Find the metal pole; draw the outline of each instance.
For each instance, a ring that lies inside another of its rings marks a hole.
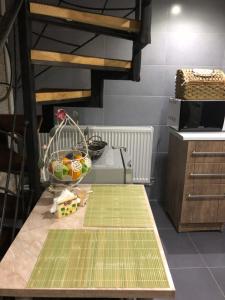
[[[132,58],[133,66],[131,74],[132,78],[130,78],[134,81],[140,81],[141,60],[141,49],[138,40],[138,36],[135,41],[134,39],[133,45],[133,49]],[[140,20],[141,16],[141,2],[140,0],[136,0],[136,4],[135,17],[136,20]]]
[[[30,188],[34,196],[34,204],[39,197],[41,192],[40,183],[40,172],[38,166],[39,154],[37,130],[37,126],[36,105],[34,93],[34,86],[33,67],[31,63],[31,59],[30,55],[31,51],[31,23],[28,14],[28,2],[27,0],[23,2],[19,15],[18,19],[19,35],[20,49],[21,71],[22,84],[23,94],[23,101],[24,115],[25,121],[28,125],[27,130],[27,138],[26,142],[27,158],[26,162],[28,167]]]
[[[11,6],[11,7],[4,15],[1,19],[0,22],[0,29],[1,27],[0,34],[0,49],[3,47],[11,31],[16,19],[19,12],[21,8],[23,1],[24,0],[17,0],[16,3]]]

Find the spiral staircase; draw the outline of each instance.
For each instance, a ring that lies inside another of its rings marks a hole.
[[[102,8],[86,7],[82,5],[77,5],[75,1],[59,0],[57,5],[47,4],[52,1],[18,0],[0,20],[0,49],[4,46],[13,29],[18,29],[18,41],[19,39],[21,73],[19,77],[22,83],[20,87],[16,81],[13,93],[17,95],[17,89],[21,87],[23,91],[23,106],[24,116],[1,115],[0,124],[0,172],[8,172],[8,175],[19,174],[18,193],[12,193],[8,186],[0,188],[0,244],[1,246],[4,227],[9,227],[6,220],[13,219],[12,239],[14,237],[18,226],[18,218],[24,218],[24,211],[28,213],[39,196],[41,191],[38,163],[39,156],[37,131],[41,121],[36,115],[36,104],[42,105],[42,130],[48,132],[54,125],[54,106],[97,107],[103,107],[103,100],[104,80],[123,80],[140,81],[141,51],[150,42],[151,12],[151,0],[135,0],[135,6],[131,8],[112,8],[107,10],[107,6],[111,0],[103,0],[104,4]],[[32,44],[32,21],[42,22],[43,26],[41,32],[37,34],[36,46],[40,39],[44,37],[45,31],[50,23],[57,27],[67,27],[93,33],[92,37],[74,49],[70,53],[39,49]],[[47,86],[35,91],[35,79],[38,75],[34,73],[34,65],[47,66],[42,72],[46,72],[53,67],[89,69],[91,76],[91,89],[52,89]],[[132,41],[132,60],[127,60],[81,55],[76,53],[101,34],[120,38]],[[29,206],[27,210],[26,196],[23,191],[24,177],[27,177],[30,193],[28,197]],[[20,135],[23,145],[22,153],[15,152],[12,146],[17,140]],[[124,17],[109,15],[110,11],[126,11]],[[130,14],[134,18],[129,18]]]
[[[87,69],[91,69],[91,89],[77,90],[65,90],[42,88],[44,89],[35,92],[35,99],[37,103],[42,104],[44,122],[43,127],[46,132],[54,125],[53,110],[54,105],[61,106],[75,106],[98,107],[103,107],[103,97],[104,79],[111,79],[115,80],[119,79],[140,81],[141,51],[150,41],[151,0],[144,0],[142,1],[136,1],[136,4],[131,12],[135,15],[135,19],[130,19],[126,17],[120,17],[102,14],[106,11],[106,4],[110,1],[106,1],[101,13],[96,13],[75,9],[76,5],[72,8],[62,7],[65,1],[59,1],[58,6],[45,4],[38,2],[30,2],[28,6],[29,14],[32,20],[36,20],[48,26],[50,23],[58,26],[87,31],[93,33],[97,36],[101,34],[108,35],[133,41],[133,53],[131,61],[127,60],[112,59],[80,55],[75,54],[76,49],[70,53],[65,53],[50,51],[44,51],[40,49],[30,49],[31,53],[31,63],[35,65],[58,66]]]

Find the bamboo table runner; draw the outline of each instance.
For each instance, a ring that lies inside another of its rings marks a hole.
[[[149,205],[146,201],[145,196],[143,192],[143,187],[140,185],[118,185],[114,186],[110,185],[94,185],[92,188],[93,193],[89,197],[84,222],[84,227],[121,227],[130,228],[152,227],[153,223],[152,221],[152,217],[149,212]]]
[[[169,284],[157,244],[153,230],[51,230],[49,234],[37,262],[28,284],[28,288],[169,288]]]

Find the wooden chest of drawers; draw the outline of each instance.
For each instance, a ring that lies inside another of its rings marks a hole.
[[[225,222],[225,140],[213,141],[215,140],[183,140],[174,134],[170,134],[169,150],[168,161],[167,178],[166,209],[174,224],[179,232],[186,231],[209,230],[222,230]]]

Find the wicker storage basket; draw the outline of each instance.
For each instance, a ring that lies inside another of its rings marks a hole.
[[[182,69],[177,71],[176,78],[176,98],[187,100],[225,100],[225,73],[221,70],[217,70],[195,69]]]

